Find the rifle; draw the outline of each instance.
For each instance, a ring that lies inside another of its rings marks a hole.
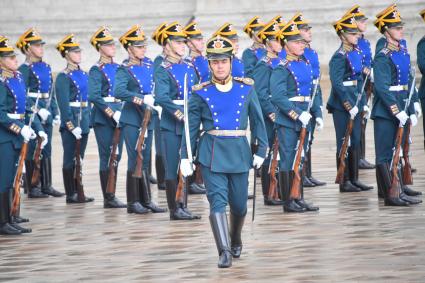
[[[41,146],[43,141],[44,140],[40,137],[37,137],[35,150],[33,156],[34,164],[34,168],[33,173],[31,179],[31,185],[32,187],[37,186],[39,181],[40,175],[41,166],[42,150]]]
[[[270,199],[274,199],[274,200],[278,199],[277,185],[276,170],[278,165],[277,154],[278,156],[279,139],[278,141],[277,131],[275,131],[275,135],[272,149],[273,153],[272,154],[272,158],[269,169],[270,179],[270,181],[268,193],[268,198]]]
[[[300,132],[299,138],[297,143],[296,154],[294,159],[292,169],[293,167],[294,175],[293,180],[290,192],[290,198],[295,199],[301,199],[301,189],[300,191],[301,177],[300,173],[302,170],[303,163],[301,162],[304,149],[305,138],[307,131],[306,125],[303,125]],[[313,104],[320,82],[321,75],[320,75],[315,85],[313,93],[306,112],[309,113]]]
[[[346,165],[345,160],[350,142],[350,137],[353,129],[353,125],[355,117],[353,118],[350,117],[350,119],[348,122],[345,134],[343,139],[343,143],[340,150],[338,158],[339,158],[339,165],[337,169],[337,175],[335,181],[336,184],[343,184],[344,180],[344,173]],[[355,107],[358,105],[364,92],[367,81],[369,77],[369,75],[367,75],[364,81],[362,86],[361,91],[357,96]]]
[[[185,74],[184,79],[184,131],[186,142],[187,156],[191,166],[192,166],[193,159],[192,152],[190,136],[189,122],[188,109],[188,99],[187,78],[187,74]],[[188,182],[187,178],[183,178],[182,173],[181,175],[181,170],[179,170],[179,180],[176,193],[176,202],[183,203],[184,203],[184,198],[185,194],[184,189],[189,185]]]
[[[144,111],[143,118],[143,119],[136,145],[137,156],[136,161],[136,167],[134,172],[132,176],[139,179],[142,178],[143,170],[143,152],[145,137],[151,117],[152,111],[147,105]],[[140,114],[141,114],[141,110],[138,108],[136,108]]]
[[[21,149],[18,161],[18,165],[16,173],[14,179],[13,188],[14,186],[14,195],[11,208],[11,215],[16,216],[18,216],[19,210],[20,198],[21,200],[20,192],[21,182],[24,164],[25,159],[27,154],[29,140],[24,139]],[[35,117],[38,107],[39,99],[40,95],[38,95],[35,102],[28,126],[31,128],[31,126]]]
[[[389,192],[390,197],[399,198],[399,189],[398,169],[400,158],[401,145],[403,137],[404,127],[400,121],[396,135],[395,146],[393,153],[390,169],[392,174],[391,185]],[[404,111],[406,112],[410,104],[414,91],[416,79],[415,76],[415,70],[416,69],[412,68],[412,72],[413,80],[411,86],[409,96],[405,104]],[[408,143],[408,141],[405,142]],[[410,163],[409,166],[410,168]]]
[[[107,182],[106,193],[111,194],[115,194],[116,186],[116,171],[115,171],[118,166],[118,156],[119,152],[118,145],[120,141],[120,138],[121,130],[118,124],[117,124],[114,130],[112,142],[111,151],[108,163],[109,166],[109,170]]]
[[[403,183],[407,185],[409,185],[413,184],[413,180],[410,161],[410,145],[412,141],[410,136],[411,130],[412,125],[410,119],[407,123],[406,134],[405,133],[406,138],[405,142],[403,146],[403,157],[404,163],[403,172]]]
[[[81,139],[76,139],[75,147],[74,160],[75,158],[74,179],[75,181],[78,200],[80,202],[84,202],[85,198],[84,189],[82,181],[82,173],[81,152]],[[82,118],[82,95],[80,95],[80,106],[77,124],[79,128],[80,127]]]

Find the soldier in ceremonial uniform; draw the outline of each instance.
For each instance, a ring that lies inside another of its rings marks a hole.
[[[27,93],[24,79],[18,71],[18,62],[13,48],[6,37],[0,35],[0,143],[0,150],[2,157],[0,160],[0,234],[11,235],[17,235],[23,233],[30,233],[31,229],[24,228],[17,224],[17,222],[27,222],[30,220],[23,218],[16,218],[11,216],[11,201],[14,196],[13,186],[22,144],[36,138],[36,131],[44,140],[42,146],[43,147],[49,142],[37,115],[33,112],[37,109],[31,109],[31,105],[26,95]],[[28,125],[29,117],[27,113],[34,117],[31,127]]]
[[[372,53],[369,41],[365,37],[364,33],[366,32],[368,18],[365,15],[360,9],[359,5],[355,5],[348,10],[344,16],[350,15],[355,18],[360,34],[357,45],[362,52],[363,56],[363,78],[365,79],[366,76],[370,75],[367,82],[365,89],[366,93],[366,102],[368,106],[372,97],[373,84],[372,63]],[[370,117],[370,111],[365,112],[367,113],[362,113],[362,119],[361,138],[360,142],[361,144],[360,151],[359,169],[373,169],[376,167],[365,159],[366,139],[366,129],[367,121]]]
[[[273,144],[275,136],[274,123],[276,119],[276,108],[271,101],[270,84],[269,84],[272,71],[277,67],[281,60],[278,55],[282,48],[279,40],[277,37],[280,31],[277,21],[272,20],[272,21],[264,25],[262,29],[256,35],[259,39],[261,43],[265,46],[266,54],[256,65],[252,73],[252,78],[255,82],[254,87],[258,96],[262,111],[268,138],[268,144],[269,148],[273,148]],[[282,205],[282,202],[278,200],[269,198],[270,174],[269,169],[270,171],[271,151],[265,160],[261,169],[261,175],[262,189],[265,205]]]
[[[366,96],[361,91],[363,80],[363,55],[361,51],[357,46],[359,34],[359,30],[354,18],[351,14],[342,18],[334,23],[334,28],[338,35],[341,41],[341,45],[332,57],[329,66],[330,78],[332,86],[331,93],[327,103],[327,109],[333,116],[335,130],[336,134],[337,150],[336,155],[338,169],[339,165],[339,155],[349,120],[353,118],[353,126],[348,150],[347,165],[344,174],[344,181],[340,188],[340,192],[357,192],[374,189],[373,187],[365,185],[358,180],[358,167],[360,155],[360,142],[361,120],[359,113],[359,109],[365,112],[370,111],[366,104]],[[358,94],[362,96],[358,104],[356,105]]]
[[[143,171],[142,178],[138,178],[134,177],[136,166],[137,152],[136,147],[140,131],[145,118],[146,111],[150,111],[154,108],[153,87],[153,65],[144,60],[147,45],[145,34],[139,25],[135,25],[126,32],[119,40],[128,53],[129,58],[119,67],[116,73],[114,89],[115,97],[125,102],[122,111],[119,122],[122,127],[122,132],[126,145],[128,161],[126,188],[127,192],[127,213],[145,214],[150,211],[157,213],[165,212],[166,210],[157,206],[152,200],[149,178],[149,164],[150,146],[146,144],[150,141],[145,136],[145,145],[143,149]],[[147,128],[147,134],[153,136],[152,129]]]
[[[92,202],[95,198],[84,196],[84,199],[79,199],[77,193],[77,183],[75,175],[80,173],[75,171],[75,157],[76,141],[81,140],[80,156],[83,160],[88,140],[90,120],[90,108],[88,102],[88,74],[82,70],[79,65],[81,61],[81,50],[79,42],[77,42],[73,34],[68,34],[57,44],[56,48],[67,63],[66,68],[57,75],[55,86],[56,96],[61,115],[61,119],[60,132],[62,140],[63,150],[63,178],[66,196],[66,202],[71,203]]]
[[[422,112],[425,112],[425,36],[423,36],[420,40],[417,45],[417,63],[422,76],[418,93],[418,97],[419,97],[422,108]],[[425,9],[420,12],[421,19],[422,18],[425,22]],[[423,116],[423,124],[424,138],[425,136],[425,116]],[[424,150],[425,148],[425,137],[424,139]]]
[[[186,86],[189,94],[192,86],[198,82],[196,71],[193,65],[183,60],[185,54],[186,38],[187,36],[178,22],[171,23],[161,32],[159,40],[166,50],[166,56],[160,66],[156,69],[154,77],[155,83],[155,100],[163,109],[160,123],[163,160],[165,168],[165,176],[167,200],[170,213],[170,220],[189,220],[198,219],[201,217],[191,213],[187,208],[187,191],[185,190],[184,203],[179,203],[176,199],[177,186],[178,184],[179,157],[183,127],[183,97]],[[184,79],[187,75],[187,86],[184,85]]]
[[[44,49],[44,42],[36,29],[31,28],[21,35],[16,45],[26,57],[26,60],[19,68],[26,85],[28,93],[28,99],[31,105],[34,105],[38,96],[38,114],[39,118],[42,123],[44,131],[47,135],[46,139],[52,140],[53,125],[60,124],[60,117],[57,104],[56,99],[52,91],[53,87],[53,82],[51,68],[48,64],[43,61]],[[34,141],[29,143],[30,146],[25,163],[26,169],[26,182],[29,187],[28,197],[33,198],[46,197],[49,195],[56,197],[60,197],[65,195],[52,187],[52,172],[51,159],[52,149],[50,141],[43,149],[40,164],[40,181],[41,191],[39,187],[31,187],[31,182],[34,165],[33,155],[36,143]]]
[[[159,45],[161,46],[162,50],[161,54],[157,55],[154,60],[153,62],[154,66],[155,71],[161,64],[166,55],[166,51],[164,46],[163,46],[161,40],[162,42],[163,36],[162,38],[162,33],[167,26],[167,22],[164,22],[163,24],[162,22],[152,34],[151,38]]]
[[[115,75],[119,65],[113,61],[115,55],[116,49],[114,40],[108,28],[102,26],[92,36],[90,42],[100,54],[100,58],[96,64],[90,69],[89,75],[88,92],[89,100],[93,105],[91,114],[91,118],[98,147],[99,157],[99,173],[101,186],[104,202],[104,208],[122,208],[127,206],[116,198],[114,194],[106,192],[109,172],[109,160],[111,153],[112,142],[115,128],[119,126],[119,121],[121,114],[122,102],[114,97],[114,89]],[[118,146],[119,151],[117,161],[118,163],[121,156],[122,150],[123,137],[121,134]],[[116,176],[118,167],[114,167]]]
[[[392,206],[406,206],[410,204],[416,204],[422,201],[411,197],[416,192],[403,186],[401,173],[402,169],[400,165],[399,169],[398,176],[400,185],[395,188],[391,186],[391,164],[396,137],[397,130],[400,124],[406,128],[410,126],[408,122],[409,118],[413,127],[417,122],[417,118],[415,112],[415,106],[411,103],[405,111],[405,105],[411,89],[415,87],[412,83],[413,78],[411,72],[410,56],[406,48],[402,45],[403,31],[403,23],[399,13],[394,6],[391,6],[378,15],[374,23],[380,32],[385,36],[386,46],[376,53],[373,64],[375,74],[380,74],[375,76],[375,94],[372,113],[371,117],[374,121],[375,152],[376,160],[376,172],[378,188],[385,201],[385,205]],[[407,142],[408,137],[404,137],[404,142]]]
[[[245,77],[244,64],[244,62],[240,59],[237,56],[239,48],[239,37],[236,30],[235,30],[233,25],[229,23],[224,23],[213,35],[213,36],[217,36],[219,35],[228,39],[232,42],[234,50],[234,57],[232,61],[232,76],[237,77]]]
[[[244,69],[245,77],[252,78],[254,69],[258,61],[266,55],[266,51],[261,39],[258,38],[257,34],[264,26],[264,24],[258,16],[254,16],[244,27],[244,31],[252,40],[252,45],[248,48],[244,50],[242,56],[242,60],[244,64]]]
[[[192,160],[188,159],[186,142],[190,142],[193,156],[196,156],[196,162],[200,164],[207,191],[207,197],[210,204],[210,214],[209,218],[219,255],[218,268],[224,268],[232,266],[232,257],[239,258],[242,250],[241,233],[247,211],[248,175],[251,167],[259,168],[262,164],[267,150],[267,138],[261,110],[252,79],[232,77],[231,72],[231,62],[233,58],[233,47],[231,41],[218,35],[207,42],[207,55],[212,74],[211,80],[193,87],[193,93],[189,101],[189,113],[187,129],[190,133],[190,141],[183,139],[181,169],[184,176],[192,174]],[[259,147],[256,155],[252,156],[248,140],[246,136],[248,120],[252,125],[252,133],[259,142]],[[227,203],[230,207],[230,238],[226,211]],[[205,133],[200,137],[200,127],[201,123]],[[224,94],[227,99],[222,99]]]
[[[283,208],[285,212],[295,212],[316,211],[320,208],[308,204],[304,199],[303,188],[302,181],[299,188],[292,186],[294,174],[293,170],[298,170],[298,168],[292,168],[299,139],[301,127],[305,127],[307,131],[306,140],[311,129],[311,123],[322,123],[321,118],[320,107],[315,100],[310,110],[307,112],[310,101],[313,85],[313,69],[311,65],[303,55],[306,44],[295,23],[290,22],[283,27],[279,35],[279,39],[286,52],[286,57],[272,72],[270,79],[270,92],[272,96],[271,101],[277,108],[275,124],[276,123],[279,145],[280,162],[279,171],[279,179],[281,191],[281,195],[284,200]],[[300,191],[300,195],[296,198],[291,196],[296,192],[292,192],[292,188]],[[311,113],[315,113],[316,121],[310,121],[312,117]],[[304,152],[308,143],[304,141]]]
[[[319,84],[317,90],[315,101],[319,107],[317,110],[319,112],[312,112],[312,119],[317,122],[312,124],[312,128],[308,139],[309,141],[306,154],[305,161],[303,168],[304,172],[303,183],[304,187],[309,187],[322,186],[326,184],[326,183],[318,180],[312,176],[312,160],[311,155],[312,147],[312,143],[314,139],[314,132],[317,124],[317,130],[320,131],[323,129],[324,125],[322,117],[322,110],[323,106],[322,93],[319,80],[320,74],[320,64],[318,54],[311,46],[312,38],[312,34],[311,27],[308,21],[306,21],[301,13],[297,13],[290,21],[294,22],[297,26],[299,30],[301,35],[305,41],[306,45],[303,56],[307,59],[313,70],[313,85]],[[315,89],[313,87],[312,91]]]

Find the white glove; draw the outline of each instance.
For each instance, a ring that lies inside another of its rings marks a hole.
[[[38,134],[38,136],[42,138],[41,149],[42,149],[46,146],[48,142],[48,138],[47,134],[43,131],[39,131]]]
[[[194,171],[194,168],[192,167],[190,162],[189,159],[181,159],[180,168],[182,175],[185,177],[192,175]]]
[[[153,109],[158,112],[159,119],[160,117],[161,119],[162,111],[162,107],[160,106],[154,106]]]
[[[52,124],[55,126],[60,125],[61,122],[60,115],[56,115],[53,120]]]
[[[115,111],[115,112],[112,117],[114,121],[118,124],[120,119],[121,113],[121,111]]]
[[[151,107],[152,109],[154,106],[154,104],[155,100],[153,96],[154,95],[144,95],[143,102],[145,104]]]
[[[396,117],[400,122],[403,127],[407,121],[409,118],[409,117],[406,113],[405,111],[403,111],[399,112],[396,116]]]
[[[28,142],[30,139],[34,139],[36,136],[34,130],[27,125],[25,125],[21,130],[20,134],[24,139],[24,140]]]
[[[322,118],[318,117],[316,119],[316,128],[319,132],[320,131],[322,130],[324,126],[324,122]]]
[[[357,114],[358,114],[359,110],[357,106],[354,107],[349,111],[350,117],[352,120],[354,119]]]
[[[74,128],[72,131],[71,131],[73,135],[74,135],[77,140],[81,139],[82,137],[82,129],[79,127]]]
[[[411,114],[413,115],[410,115],[410,119],[412,127],[415,127],[417,125],[418,121],[418,120],[415,114]]]
[[[419,102],[415,102],[414,105],[415,112],[417,116],[417,118],[420,118],[422,115],[422,111],[421,106]]]
[[[42,120],[43,122],[47,120],[49,115],[51,115],[51,113],[47,110],[45,108],[41,108],[40,110],[39,108],[38,114]]]
[[[299,116],[298,118],[301,122],[303,125],[304,126],[306,126],[309,122],[312,117],[311,114],[305,111],[303,111]]]
[[[253,159],[253,165],[255,169],[259,169],[262,165],[265,159],[259,156],[254,154]]]
[[[365,112],[365,119],[369,120],[368,119],[370,118],[371,114],[370,108],[366,105],[363,107],[363,111]]]

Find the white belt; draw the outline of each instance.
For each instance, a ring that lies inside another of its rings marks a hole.
[[[83,107],[87,107],[88,105],[88,103],[86,102],[71,102],[68,104],[72,107],[81,107],[79,106]]]
[[[351,80],[353,81],[343,81],[343,85],[346,86],[355,86],[357,85],[357,81],[355,80]]]
[[[317,84],[318,83],[318,79],[314,79],[313,82],[313,84]]]
[[[396,86],[391,86],[389,87],[389,91],[399,91],[408,90],[408,85],[394,85]]]
[[[247,130],[211,130],[207,131],[208,134],[216,136],[247,136]]]
[[[25,114],[19,114],[11,113],[7,113],[7,116],[12,119],[23,119],[25,118]]]
[[[116,102],[117,103],[121,102],[121,100],[114,97],[103,97],[103,99],[105,102],[112,103]]]
[[[184,104],[184,100],[174,100],[172,101],[175,105],[179,105],[183,106]]]
[[[49,93],[42,93],[32,92],[28,92],[28,95],[27,96],[32,98],[36,98],[39,97],[41,99],[48,99],[49,97]]]
[[[308,96],[298,96],[290,98],[289,97],[289,101],[300,102],[310,102],[311,100],[312,99]]]

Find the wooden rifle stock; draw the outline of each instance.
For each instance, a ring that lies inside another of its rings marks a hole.
[[[184,203],[184,190],[185,182],[182,174],[180,170],[179,169],[178,179],[178,183],[176,192],[176,196],[175,198],[176,202],[180,203]],[[187,183],[187,180],[186,181]]]
[[[300,133],[298,142],[298,146],[297,148],[293,166],[294,174],[293,180],[290,193],[290,198],[293,199],[300,199],[301,197],[301,193],[300,189],[301,181],[300,167],[302,158],[302,153],[303,151],[306,134],[307,132],[306,127],[302,127]]]
[[[403,172],[403,182],[405,185],[409,185],[413,184],[413,179],[411,170],[411,166],[409,157],[410,147],[410,138],[411,126],[411,122],[410,120],[406,123],[408,123],[405,136],[407,137],[403,146],[403,157],[404,163]]]
[[[144,111],[143,119],[137,142],[136,147],[137,154],[135,172],[134,170],[133,177],[136,178],[142,178],[143,162],[143,148],[145,139],[145,135],[151,118],[151,110],[147,106]]]
[[[278,163],[277,157],[278,153],[279,143],[277,132],[275,132],[275,134],[273,146],[273,153],[271,162],[270,167],[270,173],[269,171],[270,177],[270,182],[268,192],[268,198],[270,199],[274,199],[274,200],[278,199],[277,184],[276,171]]]
[[[34,163],[34,168],[33,173],[31,179],[31,186],[33,187],[38,185],[40,177],[41,161],[41,154],[42,150],[41,147],[43,140],[41,137],[37,137],[36,147],[34,153],[33,157]]]
[[[108,177],[107,182],[106,193],[111,194],[115,194],[116,188],[116,169],[118,166],[118,147],[120,140],[121,131],[120,127],[117,126],[114,130],[111,151],[109,160]]]
[[[28,147],[28,141],[24,141],[22,145],[19,157],[17,170],[15,176],[13,185],[14,187],[14,197],[12,202],[11,211],[11,215],[16,216],[17,216],[19,208],[20,202],[20,184],[22,177],[23,170],[25,158],[26,158]]]
[[[403,135],[404,127],[400,126],[397,131],[396,135],[395,148],[394,147],[393,157],[391,165],[392,167],[390,168],[392,173],[391,186],[389,190],[389,193],[390,197],[397,198],[399,197],[399,186],[398,171],[398,167],[400,159],[400,155],[402,139]]]
[[[81,139],[77,139],[75,145],[75,154],[74,158],[75,160],[74,177],[75,183],[78,199],[80,202],[84,202],[85,198],[84,189],[82,181],[82,174],[81,153]]]
[[[345,160],[347,153],[349,145],[350,137],[352,132],[353,126],[353,119],[350,119],[348,123],[347,127],[343,141],[338,158],[339,160],[339,164],[335,181],[336,184],[343,184],[344,180],[344,173],[346,165]]]

